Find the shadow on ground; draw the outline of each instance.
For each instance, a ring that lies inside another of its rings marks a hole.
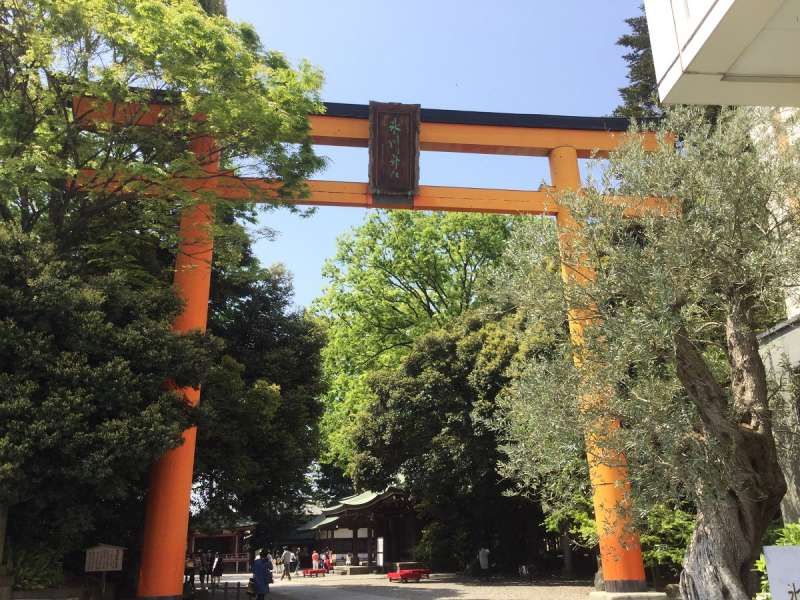
[[[591,580],[583,579],[541,579],[533,578],[532,580],[524,579],[498,578],[492,578],[488,580],[484,580],[444,574],[439,576],[438,581],[443,582],[451,581],[456,582],[461,586],[467,587],[476,586],[530,587],[590,587],[594,584]]]
[[[569,588],[569,598],[581,597],[588,592],[588,582],[581,580],[534,580],[492,579],[485,581],[454,575],[433,575],[430,580],[412,584],[390,584],[372,577],[362,582],[349,578],[318,582],[301,580],[273,586],[267,600],[365,600],[406,599],[411,600],[484,599],[501,600],[524,597],[553,599],[560,598]]]
[[[364,600],[395,599],[424,600],[435,600],[454,599],[463,597],[463,592],[453,588],[446,588],[440,587],[428,589],[423,589],[405,586],[389,587],[381,587],[373,586],[367,587],[355,584],[338,584],[329,586],[303,589],[298,587],[293,589],[283,588],[272,588],[271,593],[266,598],[270,600],[289,599],[305,600],[342,599]]]

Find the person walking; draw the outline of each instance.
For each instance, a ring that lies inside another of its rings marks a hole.
[[[283,552],[281,556],[281,560],[283,565],[283,571],[281,575],[281,581],[286,577],[291,581],[291,573],[290,569],[292,557],[293,553],[289,550],[287,546],[283,546]]]
[[[268,550],[266,557],[268,576],[268,583],[270,584],[274,583],[274,579],[273,575],[274,569],[274,564],[275,562],[272,554]]]
[[[297,565],[296,572],[302,569],[302,555],[303,551],[301,547],[297,547],[295,553],[297,561]]]
[[[291,551],[290,570],[291,574],[296,574],[298,559],[297,554],[293,551]]]
[[[203,556],[201,552],[194,552],[194,558],[195,572],[197,575],[201,590],[204,586],[204,577]]]
[[[311,557],[312,561],[312,568],[315,570],[319,569],[319,554],[317,550],[313,550]]]
[[[214,584],[219,585],[224,571],[224,566],[222,556],[218,551],[214,556],[214,560],[212,566],[212,585]]]
[[[195,573],[195,561],[194,557],[191,553],[187,553],[185,564],[185,584],[188,583],[191,590],[193,590],[195,585],[194,583]]]
[[[202,556],[203,568],[205,575],[203,578],[204,582],[203,587],[207,585],[211,585],[211,567],[214,563],[214,556],[209,549],[204,551]]]
[[[252,571],[254,583],[254,589],[256,596],[256,600],[264,600],[264,596],[269,593],[269,584],[271,580],[272,563],[268,554],[262,555],[261,552],[252,565]]]

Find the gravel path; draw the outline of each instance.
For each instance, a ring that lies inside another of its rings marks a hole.
[[[433,575],[430,580],[424,580],[419,583],[389,583],[384,575],[359,575],[355,576],[329,576],[321,578],[293,578],[291,582],[277,582],[271,586],[271,594],[266,598],[273,600],[372,600],[398,599],[421,600],[454,599],[463,600],[586,600],[591,589],[588,585],[577,582],[572,584],[529,585],[516,582],[495,582],[483,583],[447,575]]]

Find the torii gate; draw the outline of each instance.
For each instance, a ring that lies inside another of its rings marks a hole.
[[[627,139],[628,119],[421,109],[416,105],[366,105],[326,103],[326,114],[309,116],[314,144],[370,148],[370,183],[309,180],[310,196],[294,203],[304,205],[545,215],[555,217],[562,247],[570,241],[566,232],[576,226],[567,208],[558,204],[558,193],[580,189],[579,158],[605,157]],[[139,598],[177,599],[181,598],[196,436],[196,427],[183,432],[183,445],[167,452],[152,468],[137,594]],[[641,592],[647,588],[639,538],[618,507],[624,503],[629,486],[625,457],[602,449],[589,435],[586,440],[602,566],[606,592]],[[552,187],[536,191],[489,189],[418,185],[418,150],[548,157]],[[213,245],[211,230],[213,210],[207,203],[188,207],[181,216],[179,246],[174,283],[176,292],[186,303],[173,325],[175,332],[206,330]],[[273,181],[241,177],[221,172],[219,154],[212,139],[204,136],[191,142],[191,147],[207,176],[181,181],[188,191],[210,191],[220,199],[253,201],[253,192],[267,196],[279,186]],[[139,126],[157,126],[170,106],[155,102],[146,105],[99,103],[90,98],[75,98],[72,106],[76,120],[89,124],[102,121]],[[581,345],[583,327],[574,314],[569,315],[571,337],[577,348]],[[201,397],[199,389],[180,389],[189,404],[196,405]],[[571,272],[562,267],[564,279],[593,277],[591,271]],[[655,134],[644,132],[642,142],[650,151],[657,146]],[[403,125],[402,140],[391,125],[392,117]],[[663,201],[653,199],[643,210],[663,208]],[[392,178],[406,180],[398,189],[392,189]],[[91,174],[84,173],[81,181],[90,188]],[[608,430],[619,426],[617,422],[602,423]],[[625,212],[635,216],[640,208],[631,208]],[[608,200],[625,203],[625,198]]]

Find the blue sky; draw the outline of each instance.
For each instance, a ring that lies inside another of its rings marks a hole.
[[[409,0],[394,2],[387,0],[227,0],[229,17],[254,24],[266,47],[284,52],[293,61],[306,58],[325,72],[324,101],[367,103],[371,100],[416,103],[428,108],[594,116],[608,114],[620,103],[617,89],[627,81],[622,49],[614,43],[628,29],[623,20],[638,13],[639,0],[482,0]],[[363,221],[365,210],[350,208],[324,208],[305,220],[282,209],[261,216],[261,224],[279,232],[274,241],[258,241],[256,251],[263,264],[284,263],[294,276],[297,305],[307,306],[325,286],[320,271],[324,260],[334,254],[336,237]],[[422,184],[499,188],[534,189],[548,178],[545,159],[425,152],[420,160]],[[354,181],[367,181],[367,149],[318,147],[318,152],[331,160],[328,169],[318,178]]]

